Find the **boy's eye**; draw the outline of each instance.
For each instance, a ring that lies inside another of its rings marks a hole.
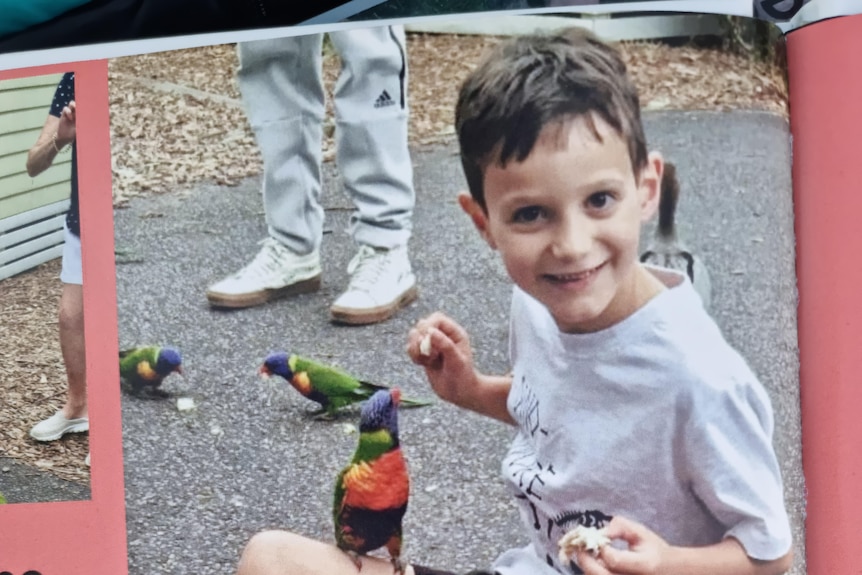
[[[545,215],[545,210],[538,206],[530,206],[521,208],[515,211],[512,218],[513,222],[520,223],[524,223],[536,221],[536,220]]]
[[[601,209],[607,207],[610,202],[612,201],[613,197],[610,192],[598,192],[589,196],[587,201],[590,207]]]

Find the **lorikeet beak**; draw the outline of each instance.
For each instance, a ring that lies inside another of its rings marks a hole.
[[[259,368],[258,372],[261,377],[266,378],[264,379],[269,378],[272,374],[272,373],[268,367],[264,364]]]
[[[178,374],[183,375],[183,370],[181,366],[177,366],[174,370],[174,372],[175,370]]]
[[[390,390],[390,394],[392,398],[393,403],[396,407],[400,404],[401,398],[401,394],[400,389],[396,388],[394,388]]]

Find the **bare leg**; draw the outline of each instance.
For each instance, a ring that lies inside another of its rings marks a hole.
[[[236,575],[357,575],[356,566],[348,555],[334,545],[311,539],[285,531],[264,531],[253,536],[247,545],[240,560]],[[381,558],[365,556],[362,562],[362,575],[393,575],[393,566],[391,562]],[[412,567],[407,565],[403,575],[414,575]]]
[[[62,409],[64,416],[68,419],[87,417],[86,375],[84,335],[83,298],[82,285],[64,283],[60,301],[59,318],[59,328],[61,349],[66,370],[68,385],[68,394],[66,402]]]
[[[355,565],[358,571],[362,571],[362,559],[360,555],[354,551],[348,550],[343,551],[348,555]]]

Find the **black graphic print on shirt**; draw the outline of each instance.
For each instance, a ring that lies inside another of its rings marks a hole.
[[[599,509],[584,509],[574,506],[579,499],[578,486],[573,484],[570,496],[557,485],[560,466],[566,463],[542,459],[537,455],[549,450],[541,450],[542,442],[552,434],[553,430],[544,426],[548,423],[542,416],[542,408],[539,398],[525,376],[521,376],[512,410],[521,431],[521,440],[514,443],[506,458],[505,471],[516,490],[516,496],[525,522],[534,532],[534,538],[543,543],[536,548],[546,550],[545,562],[556,569],[561,569],[557,555],[548,551],[555,549],[560,538],[567,532],[579,525],[602,528],[612,519],[611,515]],[[576,574],[583,573],[573,562],[569,567]],[[548,484],[554,484],[549,492]]]

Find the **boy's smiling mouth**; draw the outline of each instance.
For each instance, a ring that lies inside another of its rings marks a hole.
[[[597,266],[583,271],[563,274],[543,274],[542,278],[551,282],[551,283],[564,285],[569,284],[579,284],[595,276],[597,272],[603,268],[607,262],[603,262]]]

